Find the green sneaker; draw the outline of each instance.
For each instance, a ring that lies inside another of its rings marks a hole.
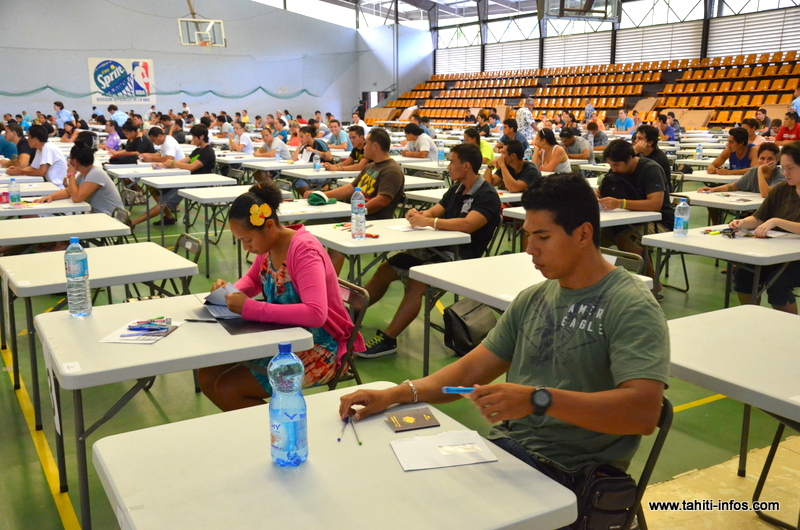
[[[356,355],[362,358],[374,358],[396,353],[397,349],[397,339],[389,337],[379,330],[377,330],[375,336],[366,345],[367,350],[364,352],[355,352]]]

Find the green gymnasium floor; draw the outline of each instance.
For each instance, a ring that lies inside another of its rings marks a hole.
[[[54,459],[55,451],[51,408],[47,399],[47,384],[42,374],[44,432],[32,433],[32,411],[27,391],[13,391],[10,371],[0,376],[0,530],[79,528],[75,513],[78,503],[70,394],[64,393],[66,451],[71,490],[68,494],[59,494]],[[703,469],[730,459],[738,453],[742,404],[674,379],[666,392],[676,409],[674,423],[651,483],[670,480],[673,476],[695,469]],[[194,394],[191,373],[185,372],[158,377],[150,393],[140,393],[115,417],[89,438],[89,445],[101,437],[220,412],[200,394]],[[687,256],[691,288],[689,295],[665,288],[662,306],[668,319],[680,317],[723,308],[724,277],[711,259]],[[400,354],[358,362],[364,381],[388,380],[396,382],[421,376],[423,324],[421,316],[399,338]],[[236,260],[230,235],[226,233],[219,246],[211,246],[212,278],[207,280],[202,274],[192,279],[192,292],[206,291],[214,279],[236,280]],[[129,385],[119,384],[84,391],[87,422],[92,423],[128,389]],[[96,528],[117,528],[116,519],[91,465],[91,450],[89,446],[90,477],[93,522]],[[400,286],[393,286],[382,303],[370,309],[366,316],[364,334],[368,340],[376,328],[385,326],[400,298]],[[488,426],[466,399],[440,408],[466,425],[483,433],[488,432]],[[775,421],[755,410],[751,427],[750,448],[768,447],[774,433]],[[433,332],[432,370],[456,360],[441,343],[440,336]],[[649,441],[645,439],[630,471],[637,478],[649,448]],[[58,297],[34,298],[34,313],[45,312],[59,301]],[[27,358],[27,341],[20,340],[21,375],[25,383],[30,373]],[[692,208],[693,227],[705,224],[706,209]],[[174,244],[180,229],[168,226],[168,245]],[[24,326],[23,304],[17,304],[17,322]],[[123,299],[122,287],[114,289],[115,302]],[[4,368],[10,363],[10,352],[3,352]],[[140,225],[136,234],[144,238],[145,227]],[[453,300],[449,295],[442,299],[446,306]],[[673,281],[679,281],[677,266],[673,273]],[[107,303],[102,294],[97,303]],[[264,451],[270,450],[265,439]],[[751,466],[749,473],[759,472]]]

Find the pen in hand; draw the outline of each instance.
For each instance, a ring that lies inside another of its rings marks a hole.
[[[466,394],[470,393],[475,389],[472,387],[452,387],[446,386],[442,388],[442,392],[446,394]]]
[[[348,417],[343,420],[343,425],[341,430],[337,439],[337,442],[340,442],[341,440],[346,427],[350,419],[349,415]]]

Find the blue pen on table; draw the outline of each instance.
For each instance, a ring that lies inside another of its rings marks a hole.
[[[128,326],[128,330],[133,331],[164,331],[169,329],[169,327],[163,326],[154,326],[138,325],[136,326]]]
[[[337,437],[337,442],[340,442],[342,438],[344,431],[350,419],[349,416],[343,420],[343,425],[338,438]]]
[[[162,330],[153,330],[149,331],[142,331],[134,333],[122,334],[121,333],[120,337],[130,337],[143,336],[152,335],[156,334],[161,333]]]
[[[442,388],[442,392],[446,394],[466,394],[470,393],[475,389],[472,387],[452,387],[446,386]]]

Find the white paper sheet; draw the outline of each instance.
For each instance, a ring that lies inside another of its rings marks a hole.
[[[209,294],[205,299],[206,303],[205,308],[216,318],[227,319],[240,318],[242,316],[229,310],[225,300],[225,295],[240,292],[232,283],[228,283],[224,287],[217,289]]]
[[[475,431],[467,430],[445,432],[440,434],[427,436],[415,436],[392,441],[390,444],[399,462],[405,471],[431,469],[497,461],[496,457],[489,448],[485,440]]]

